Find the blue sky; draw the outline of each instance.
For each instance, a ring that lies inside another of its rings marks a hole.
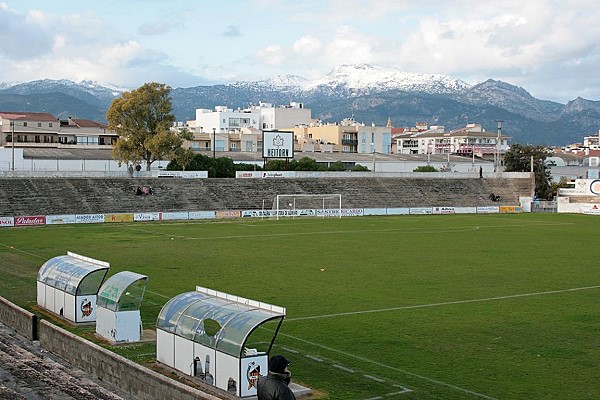
[[[317,1],[257,0],[253,1],[155,0],[88,1],[76,0],[0,0],[0,82],[22,82],[41,79],[91,80],[132,90],[145,82],[155,81],[178,87],[261,79],[286,74],[315,78],[323,76],[338,65],[364,63],[395,67],[407,72],[444,74],[473,84],[492,78],[523,87],[536,97],[564,103],[579,96],[592,100],[600,100],[600,8],[595,1],[571,0],[505,0],[498,2],[475,0],[440,1],[436,0],[321,0]]]

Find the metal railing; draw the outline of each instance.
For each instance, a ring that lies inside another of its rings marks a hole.
[[[556,213],[557,211],[557,202],[555,201],[541,201],[537,200],[531,203],[531,212],[544,213]]]

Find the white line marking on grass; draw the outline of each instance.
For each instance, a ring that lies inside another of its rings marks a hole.
[[[12,250],[37,258],[41,259],[45,259],[45,257],[40,256],[36,254],[32,253],[22,250],[16,248],[12,246],[7,245],[2,243],[0,243],[0,246],[6,247],[8,249]]]
[[[283,349],[284,351],[296,354],[299,353],[297,350],[292,349],[284,347],[282,347],[282,351]]]
[[[384,379],[370,375],[366,374],[364,374],[363,377],[365,377],[367,379],[373,380],[380,383],[384,383],[385,381],[385,379]]]
[[[306,236],[323,235],[346,234],[365,233],[374,232],[372,233],[393,232],[404,232],[416,234],[449,233],[457,232],[476,231],[477,227],[458,227],[452,228],[446,227],[442,229],[430,229],[426,230],[416,229],[397,228],[391,229],[376,229],[354,230],[327,231],[299,232],[252,234],[246,234],[222,236],[198,237],[187,236],[169,233],[144,230],[140,229],[126,228],[128,230],[144,233],[150,235],[171,237],[184,240],[219,240],[234,239],[274,237],[283,237]]]
[[[317,362],[323,362],[324,360],[318,357],[307,354],[306,356],[305,354],[305,357]]]
[[[262,237],[272,237],[309,236],[320,235],[365,233],[374,232],[372,233],[393,232],[404,232],[416,234],[427,234],[460,232],[475,231],[481,228],[510,228],[526,226],[549,226],[572,225],[574,223],[539,223],[525,224],[519,223],[495,225],[463,226],[457,226],[453,227],[445,226],[443,228],[435,229],[428,228],[424,229],[419,227],[415,228],[409,228],[403,227],[399,228],[377,229],[345,230],[331,231],[293,232],[255,234],[246,234],[222,236],[200,237],[187,236],[133,227],[130,225],[123,225],[122,229],[134,231],[152,235],[172,237],[183,240],[212,240],[237,239]],[[183,225],[192,225],[195,223],[171,223],[167,224],[161,223],[162,226]]]
[[[355,373],[356,371],[338,364],[333,364],[332,366],[335,368],[339,369],[343,371],[351,373]]]
[[[472,303],[492,301],[536,296],[562,293],[594,289],[600,288],[600,284],[595,286],[581,287],[566,289],[550,291],[519,294],[476,299],[463,300],[435,303],[396,307],[390,308],[366,310],[329,314],[310,316],[300,317],[285,319],[284,322],[289,322],[314,319],[319,319],[355,315],[363,314],[384,312],[433,307],[451,305]]]
[[[403,386],[399,385],[394,385],[392,386],[401,388],[401,390],[396,392],[387,393],[386,396],[393,396],[407,393],[412,392],[412,390]]]
[[[306,344],[322,348],[328,351],[359,360],[359,361],[368,363],[387,369],[407,375],[423,380],[458,391],[469,394],[473,396],[489,400],[499,400],[495,398],[447,383],[431,378],[385,364],[372,360],[357,355],[316,343],[294,336],[280,332],[278,333],[280,335],[302,342]]]
[[[378,397],[367,398],[369,399],[363,399],[366,400],[381,400],[384,398],[380,396],[376,396]]]

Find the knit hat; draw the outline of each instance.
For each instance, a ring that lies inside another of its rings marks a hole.
[[[285,369],[290,363],[284,356],[280,355],[276,355],[272,357],[271,358],[269,362],[269,371],[277,373],[283,373]]]

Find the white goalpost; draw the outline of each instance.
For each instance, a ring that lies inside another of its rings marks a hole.
[[[341,194],[281,194],[276,196],[273,203],[273,213],[277,220],[281,217],[294,217],[307,216],[324,217],[342,217],[341,198]]]

